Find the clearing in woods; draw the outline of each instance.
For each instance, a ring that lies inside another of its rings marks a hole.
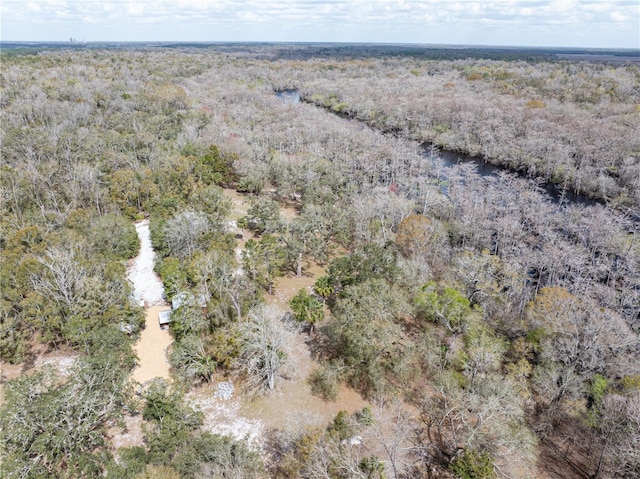
[[[132,377],[137,383],[144,384],[154,378],[162,378],[170,381],[170,366],[167,359],[167,351],[173,340],[168,330],[163,330],[159,327],[158,318],[158,312],[171,309],[167,306],[152,306],[145,309],[145,328],[142,332],[138,341],[134,346],[134,351],[138,358],[138,364],[132,373]]]
[[[168,350],[174,340],[169,331],[160,328],[158,317],[159,312],[171,309],[165,302],[163,283],[154,270],[155,255],[150,236],[149,221],[145,220],[136,223],[135,227],[140,241],[140,249],[138,254],[128,265],[128,277],[134,288],[133,296],[137,303],[145,306],[145,327],[141,332],[140,337],[133,347],[134,352],[138,358],[138,362],[131,375],[133,380],[143,385],[156,377],[171,381],[170,368],[167,356]],[[143,446],[142,416],[138,415],[125,415],[122,419],[125,427],[113,427],[109,429],[108,434],[113,452],[122,447]]]
[[[264,433],[271,429],[286,429],[298,426],[302,423],[326,424],[341,410],[352,412],[364,407],[368,404],[352,389],[341,386],[337,400],[329,403],[311,394],[311,390],[306,380],[309,374],[319,366],[313,359],[307,343],[309,336],[299,331],[295,336],[295,347],[290,355],[289,362],[291,366],[289,375],[279,380],[274,390],[262,396],[252,396],[243,393],[241,384],[235,383],[236,394],[232,399],[224,400],[215,397],[216,383],[207,384],[191,392],[188,396],[205,414],[205,429],[215,433],[229,434],[237,438],[247,438],[257,446],[262,442]],[[296,277],[293,273],[278,279],[273,295],[266,295],[266,304],[275,305],[284,310],[289,310],[288,302],[301,288],[306,288],[310,291],[317,278],[325,273],[325,269],[319,265],[307,264],[301,277]],[[244,235],[235,254],[241,256],[241,249],[248,238],[252,237],[252,231],[237,228],[237,220],[246,215],[249,206],[246,196],[231,189],[225,189],[224,193],[231,200],[233,205],[231,226],[232,232]],[[294,208],[281,208],[281,215],[289,219],[297,214]]]
[[[341,385],[337,401],[329,403],[313,395],[306,380],[308,375],[319,366],[312,357],[307,343],[309,336],[299,331],[295,336],[295,346],[288,359],[291,367],[288,375],[277,383],[275,390],[257,397],[244,392],[241,382],[234,381],[235,395],[230,399],[216,398],[217,382],[206,384],[189,392],[187,396],[190,402],[204,413],[204,429],[217,434],[229,435],[238,439],[246,439],[259,448],[263,443],[265,433],[272,429],[287,429],[307,423],[326,424],[342,409],[352,413],[368,404],[352,389]],[[150,240],[148,221],[135,224],[141,243],[140,255],[131,263],[129,277],[134,285],[136,301],[144,301],[146,308],[146,327],[134,349],[139,359],[139,364],[133,372],[133,379],[143,384],[155,377],[170,378],[166,352],[173,340],[168,331],[159,329],[158,312],[166,309],[161,281],[153,270],[154,254]],[[288,301],[303,287],[310,291],[317,278],[325,273],[325,268],[315,264],[306,264],[301,278],[291,274],[279,279],[273,295],[266,295],[266,304],[275,305],[284,310],[289,310]],[[236,249],[236,255],[240,263],[245,242],[253,235],[249,230],[237,228],[237,220],[246,215],[249,205],[246,196],[231,189],[225,189],[224,194],[232,201],[232,220],[227,224],[231,232],[243,235]],[[125,417],[125,431],[110,430],[112,448],[143,444],[140,416]],[[294,208],[281,208],[282,215],[287,219],[297,214]],[[218,376],[217,380],[221,382],[228,379]]]
[[[170,380],[170,366],[167,359],[167,351],[173,340],[168,330],[162,330],[159,325],[158,318],[158,312],[171,309],[166,305],[164,298],[164,290],[162,282],[154,270],[155,253],[150,239],[149,220],[144,220],[136,224],[136,229],[140,242],[140,250],[138,256],[131,262],[128,276],[134,287],[134,299],[145,306],[145,327],[134,347],[134,351],[138,358],[138,364],[132,374],[132,378],[139,383],[143,384],[157,377]]]

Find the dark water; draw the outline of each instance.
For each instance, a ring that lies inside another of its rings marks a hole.
[[[285,102],[295,103],[299,103],[301,99],[299,91],[295,89],[285,90],[276,91],[276,96],[280,99]]]
[[[444,150],[438,150],[436,154],[446,167],[450,167],[461,164],[473,164],[479,176],[497,178],[501,173],[510,171],[510,170],[488,163],[480,158],[470,156],[462,153]],[[584,195],[578,194],[568,190],[559,188],[552,184],[548,183],[539,184],[539,187],[546,192],[552,202],[557,204],[574,203],[590,206],[598,205],[598,201]],[[423,145],[423,151],[425,155],[433,155],[433,147],[430,145]],[[524,175],[520,174],[516,172],[521,178],[528,178]]]
[[[501,173],[510,170],[488,163],[480,158],[453,151],[434,149],[433,145],[423,144],[422,151],[424,155],[435,161],[439,159],[444,167],[449,168],[457,165],[466,164],[473,164],[478,175],[482,177],[497,178]],[[587,206],[593,206],[599,203],[595,200],[582,194],[577,194],[571,191],[561,189],[550,183],[540,184],[539,187],[546,192],[551,201],[557,204],[564,204],[568,203],[581,204]],[[301,99],[299,91],[295,89],[275,91],[276,96],[284,102],[300,103]],[[352,120],[349,116],[343,113],[337,113],[340,117]],[[517,173],[521,177],[526,179],[527,176]]]

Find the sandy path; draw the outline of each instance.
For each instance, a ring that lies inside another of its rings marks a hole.
[[[168,330],[163,330],[159,327],[158,318],[158,312],[171,309],[167,306],[153,306],[146,309],[146,327],[142,332],[139,340],[135,345],[133,349],[139,359],[138,365],[134,370],[132,376],[134,380],[142,384],[154,378],[158,377],[166,379],[170,379],[170,366],[167,360],[166,350],[172,344],[173,340]]]
[[[144,303],[146,316],[145,323],[145,328],[141,333],[140,338],[133,348],[138,358],[138,366],[133,370],[132,378],[142,384],[156,377],[170,379],[170,366],[167,359],[167,349],[174,340],[168,330],[161,330],[158,321],[158,312],[171,309],[165,304],[163,284],[158,276],[154,271],[155,255],[151,241],[148,219],[135,224],[140,243],[140,250],[138,255],[130,264],[128,276],[134,287],[134,297],[139,302]]]
[[[152,245],[148,220],[144,220],[135,224],[136,231],[140,240],[140,248],[138,256],[131,262],[128,273],[128,278],[134,286],[134,296],[137,301],[144,301],[145,306],[152,305],[164,305],[164,291],[162,281],[154,271],[155,257],[156,255]]]

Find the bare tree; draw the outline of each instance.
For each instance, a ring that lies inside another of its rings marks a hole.
[[[599,455],[596,470],[591,477],[598,479],[602,477],[637,477],[640,473],[640,393],[636,392],[627,397],[614,394],[609,395],[604,398],[600,413],[599,426],[601,441],[601,451]]]
[[[273,390],[278,379],[289,365],[290,355],[293,349],[295,329],[292,323],[285,321],[285,313],[276,307],[258,307],[249,312],[247,320],[239,325],[239,330],[241,341],[241,350],[236,365],[245,374],[248,385],[257,390]]]
[[[185,211],[176,215],[175,217],[168,221],[164,232],[165,240],[172,255],[182,258],[191,257],[200,245],[201,238],[209,229],[209,222],[205,214],[191,211]]]
[[[71,248],[56,247],[49,247],[43,256],[38,258],[38,262],[45,267],[42,274],[31,273],[31,281],[35,289],[53,300],[68,312],[73,308],[82,292],[83,284],[88,274],[87,270],[77,261],[75,251]]]
[[[419,423],[415,417],[410,414],[400,401],[392,400],[387,402],[383,402],[373,408],[375,420],[370,430],[374,437],[386,454],[386,461],[390,467],[387,468],[395,479],[406,477],[415,462],[417,450],[414,440]]]

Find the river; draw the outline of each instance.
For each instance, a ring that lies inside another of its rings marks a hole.
[[[461,164],[474,164],[479,176],[497,178],[501,172],[509,172],[517,174],[520,178],[529,179],[525,174],[489,163],[483,159],[454,151],[440,149],[431,144],[423,143],[420,151],[433,162],[440,160],[443,167],[447,170]],[[596,200],[584,195],[561,189],[550,183],[541,183],[540,187],[547,195],[550,201],[556,204],[570,203],[591,206],[598,204]],[[284,102],[293,103],[303,103],[299,90],[294,89],[275,91],[276,96]],[[356,119],[345,113],[326,110],[344,119],[351,121],[356,121],[366,124],[366,122]],[[446,179],[446,173],[441,179]]]

